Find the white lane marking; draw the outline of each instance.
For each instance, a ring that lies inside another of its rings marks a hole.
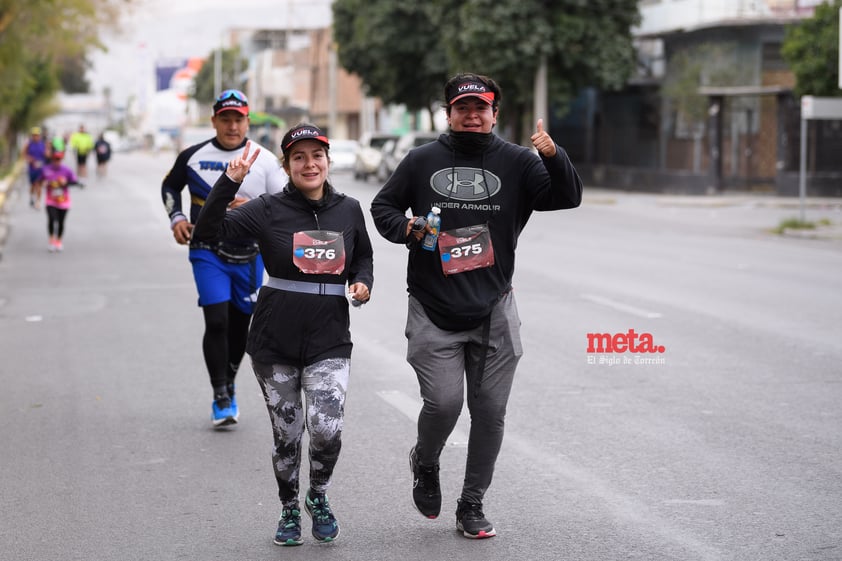
[[[418,416],[421,409],[421,402],[399,391],[393,390],[383,390],[375,392],[378,396],[413,422],[417,422]],[[452,432],[447,441],[447,446],[467,448],[468,437],[466,433],[457,427]]]
[[[713,499],[669,499],[662,502],[668,505],[687,505],[710,506],[725,506],[725,500]]]
[[[661,313],[646,310],[606,298],[601,296],[590,294],[582,294],[581,298],[588,301],[634,315],[649,319],[654,319],[662,317]]]

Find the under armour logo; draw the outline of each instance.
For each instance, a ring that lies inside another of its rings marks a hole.
[[[432,188],[438,193],[446,197],[462,201],[475,201],[489,199],[501,190],[501,182],[498,176],[488,170],[464,167],[444,168],[432,175],[430,182]]]
[[[453,194],[466,190],[473,193],[473,195],[479,195],[487,192],[483,175],[479,173],[475,173],[473,178],[455,177],[452,174],[448,176]]]

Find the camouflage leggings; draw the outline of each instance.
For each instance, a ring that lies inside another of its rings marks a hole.
[[[252,362],[253,368],[264,395],[274,433],[273,463],[281,502],[285,507],[297,507],[298,502],[302,439],[306,423],[309,437],[310,487],[317,492],[325,492],[328,486],[340,452],[345,398],[350,370],[350,358],[330,358],[302,368],[278,364],[272,365]],[[302,407],[302,389],[306,406]]]

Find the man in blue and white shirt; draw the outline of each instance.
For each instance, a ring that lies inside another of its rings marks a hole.
[[[177,243],[189,246],[189,256],[198,293],[198,305],[203,309],[205,324],[203,340],[203,353],[213,389],[212,421],[215,428],[237,423],[239,414],[234,392],[234,380],[244,354],[251,315],[264,272],[263,262],[255,241],[250,239],[206,243],[190,242],[193,225],[215,182],[226,170],[229,162],[239,155],[246,143],[249,126],[249,110],[247,97],[239,90],[224,90],[213,105],[212,123],[216,133],[215,137],[186,148],[178,155],[172,168],[164,179],[161,188],[163,202],[170,219],[170,225]],[[229,208],[233,208],[264,193],[280,192],[288,179],[272,150],[261,146],[260,153]],[[182,191],[186,185],[190,195],[189,217],[182,211]],[[260,146],[251,141],[253,148]]]

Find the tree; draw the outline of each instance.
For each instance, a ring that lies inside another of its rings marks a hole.
[[[431,110],[432,103],[441,98],[442,86],[448,75],[448,66],[441,40],[441,33],[434,18],[435,3],[400,2],[393,0],[337,0],[333,2],[334,39],[337,44],[339,64],[345,69],[360,76],[367,94],[379,98],[386,104],[404,104],[410,111]]]
[[[531,115],[535,74],[542,60],[548,60],[549,94],[556,107],[562,107],[585,86],[613,89],[623,87],[636,62],[631,30],[640,18],[636,0],[467,0],[457,3],[446,0],[433,0],[423,3],[408,3],[397,0],[334,0],[334,37],[338,45],[339,62],[347,70],[360,76],[368,93],[381,98],[386,103],[403,103],[410,109],[428,108],[441,101],[443,83],[454,73],[467,71],[489,75],[500,84],[503,95],[500,123],[517,139],[523,138],[524,126],[535,127],[524,118]]]
[[[53,95],[60,85],[53,64],[43,60],[34,60],[30,66],[26,87],[21,88],[22,99],[16,100],[15,105],[20,108],[19,112],[7,116],[7,126],[10,133],[15,133],[26,130],[30,123],[38,123],[59,109],[53,101]]]
[[[787,28],[781,50],[783,58],[789,65],[796,77],[796,85],[794,92],[796,96],[809,95],[832,97],[842,95],[838,85],[839,35],[839,15],[842,0],[834,0],[817,6],[813,16]]]
[[[216,50],[211,52],[197,74],[194,80],[195,90],[192,96],[200,103],[212,104],[219,92],[215,91],[215,59],[218,52],[221,56],[221,77],[222,89],[242,89],[240,72],[248,66],[248,61],[241,54],[239,47]]]
[[[531,113],[534,94],[534,77],[542,60],[546,59],[548,67],[548,98],[555,107],[564,111],[568,103],[583,87],[590,86],[605,89],[619,89],[624,85],[636,65],[636,55],[632,40],[632,27],[638,23],[640,18],[636,0],[468,0],[457,5],[453,14],[443,13],[442,24],[446,29],[443,41],[447,44],[451,70],[476,69],[493,77],[501,86],[505,111],[501,111],[501,120],[511,128],[513,138],[521,140],[535,127]],[[442,7],[450,5],[446,0],[436,0]]]
[[[61,76],[64,63],[70,61],[76,64],[76,72],[84,73],[86,67],[85,56],[90,49],[103,48],[96,33],[101,26],[115,25],[120,10],[130,6],[132,0],[0,0],[0,97],[5,101],[0,107],[0,164],[10,162],[17,135],[46,117],[53,108],[50,101],[62,83]],[[85,85],[83,76],[67,84]]]
[[[90,67],[90,63],[84,55],[59,57],[57,61],[57,65],[61,90],[67,93],[88,93],[90,90],[90,83],[86,76],[86,72]]]

